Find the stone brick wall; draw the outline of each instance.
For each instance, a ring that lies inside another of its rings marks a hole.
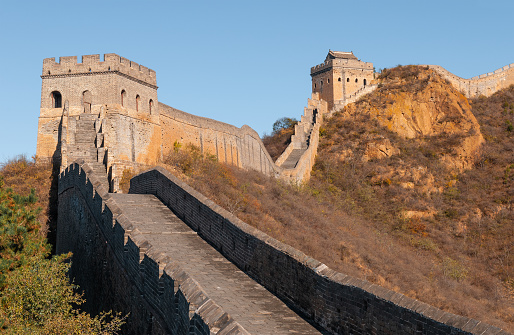
[[[508,87],[514,84],[514,64],[509,64],[495,71],[468,79],[461,78],[453,74],[442,67],[437,65],[427,65],[432,69],[436,71],[446,79],[450,81],[453,85],[467,97],[472,98],[480,96],[480,95],[489,96],[500,90]]]
[[[143,235],[134,230],[129,218],[122,213],[90,166],[82,161],[67,168],[59,177],[59,196],[57,246],[57,253],[73,252],[70,275],[85,293],[86,303],[84,307],[86,311],[95,314],[103,310],[113,310],[131,314],[122,331],[123,334],[240,334],[245,333],[218,305],[204,301],[205,294],[195,281],[169,260],[161,257],[158,250],[153,250]],[[200,302],[204,307],[199,309]]]
[[[370,283],[332,270],[322,263],[289,246],[284,244],[249,226],[161,168],[157,168],[141,174],[132,179],[130,193],[154,194],[181,219],[232,262],[284,301],[298,313],[333,334],[465,334],[508,334],[499,329],[475,320],[447,313],[424,303]]]
[[[257,132],[245,125],[240,128],[221,122],[210,119],[189,114],[166,105],[160,102],[159,107],[163,138],[162,154],[165,155],[173,149],[173,145],[176,141],[182,145],[188,144],[192,144],[200,148],[202,153],[208,153],[217,156],[219,161],[247,169],[253,169],[268,175],[278,175],[280,171],[276,166],[270,156],[263,144]]]
[[[311,68],[312,86],[312,93],[320,93],[320,98],[326,101],[330,110],[337,104],[344,103],[345,100],[365,86],[371,84],[374,79],[373,68],[373,64],[369,62],[365,62],[355,59],[329,59],[324,62]]]
[[[105,54],[104,61],[100,62],[99,55],[82,56],[82,63],[77,63],[77,57],[61,57],[58,64],[53,57],[44,60],[43,67],[40,114],[38,128],[38,136],[36,156],[40,158],[48,158],[53,156],[57,148],[60,135],[59,127],[65,106],[69,117],[75,117],[84,112],[98,114],[102,113],[102,109],[115,110],[132,118],[157,124],[159,123],[157,90],[155,72],[145,67],[114,54]],[[53,92],[58,92],[61,96],[62,106],[57,108],[53,102]],[[126,93],[122,102],[122,91]],[[136,97],[140,103],[136,107]]]
[[[77,56],[61,57],[57,63],[54,58],[48,58],[44,59],[43,64],[42,76],[72,75],[77,74],[104,72],[118,72],[136,79],[147,84],[156,86],[156,75],[155,71],[115,54],[111,53],[104,55],[104,60],[100,61],[100,54],[88,55],[81,56],[81,62],[78,62]]]

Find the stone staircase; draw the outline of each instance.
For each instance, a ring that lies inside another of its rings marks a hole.
[[[82,159],[91,166],[95,174],[101,181],[104,186],[109,190],[109,185],[106,168],[103,162],[103,153],[105,149],[103,147],[103,136],[100,132],[101,121],[96,114],[83,113],[75,118],[75,128],[73,144],[68,144],[67,161],[71,162]]]
[[[281,166],[285,169],[291,169],[295,168],[299,160],[302,155],[306,150],[307,149],[293,149],[282,164]]]
[[[319,124],[321,120],[320,119],[326,108],[320,104],[319,96],[313,96],[312,99],[309,99],[308,106],[304,108],[304,112],[299,123],[295,125],[294,135],[292,135],[290,144],[282,154],[275,162],[275,164],[283,169],[286,174],[297,167],[305,153],[312,148],[310,148],[313,138],[319,136],[319,134],[313,134],[318,132],[318,128],[314,127]]]

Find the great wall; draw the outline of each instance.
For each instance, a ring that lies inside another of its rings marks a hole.
[[[191,115],[157,101],[156,72],[114,54],[84,56],[79,64],[76,57],[62,57],[57,64],[53,58],[44,60],[37,156],[39,160],[51,160],[60,167],[58,198],[57,253],[74,252],[70,274],[85,292],[87,310],[93,313],[111,309],[131,314],[125,330],[128,334],[312,334],[508,334],[502,330],[479,321],[451,314],[368,282],[333,271],[325,265],[247,225],[161,168],[154,168],[132,178],[129,195],[119,193],[119,180],[124,171],[154,165],[178,143],[196,145],[202,152],[215,155],[219,161],[296,182],[308,180],[315,159],[323,117],[370,92],[376,87],[372,64],[361,62],[351,53],[329,51],[325,62],[311,69],[313,94],[285,152],[274,163],[256,132],[247,126],[239,128],[213,120]],[[469,96],[489,95],[511,83],[513,70],[509,67],[489,76],[468,80],[456,77],[440,67],[430,66]]]

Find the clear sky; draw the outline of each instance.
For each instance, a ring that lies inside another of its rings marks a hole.
[[[213,1],[108,1],[25,1],[2,1],[0,8],[0,138],[0,162],[20,154],[35,155],[40,99],[42,62],[44,58],[93,54],[115,53],[157,71],[158,100],[186,112],[241,126],[246,123],[259,133],[270,132],[273,122],[283,116],[299,118],[310,95],[310,67],[323,62],[328,50],[351,51],[361,60],[374,63],[377,69],[409,64],[437,64],[462,77],[467,78],[495,70],[514,61],[513,15],[514,0],[464,1],[457,0],[361,1],[279,1],[255,0]]]

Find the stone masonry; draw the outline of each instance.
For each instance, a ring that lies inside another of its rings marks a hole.
[[[350,97],[367,86],[371,85],[374,79],[374,71],[372,63],[360,61],[352,52],[339,52],[329,50],[324,63],[315,66],[311,68],[312,85],[312,91],[320,94],[320,98],[328,103],[328,110],[341,108]]]
[[[312,334],[316,333],[337,334],[508,334],[499,329],[475,320],[451,314],[362,280],[336,272],[321,263],[249,226],[201,195],[163,169],[157,168],[138,175],[132,180],[130,194],[109,194],[98,175],[89,164],[81,160],[60,173],[57,252],[74,252],[70,274],[85,292],[86,308],[91,313],[112,309],[131,314],[123,334]]]
[[[352,52],[339,52],[330,50],[324,62],[311,68],[313,94],[295,131],[291,144],[277,161],[273,162],[257,133],[247,125],[240,128],[214,120],[197,116],[183,112],[158,101],[156,72],[115,54],[105,54],[102,61],[99,54],[83,56],[79,62],[77,57],[61,57],[57,63],[53,57],[43,60],[41,103],[36,157],[41,160],[52,160],[63,169],[77,158],[86,158],[87,162],[103,164],[108,174],[109,189],[116,192],[124,171],[154,165],[173,148],[175,143],[196,145],[202,153],[214,154],[219,161],[247,169],[252,169],[293,182],[302,182],[309,178],[316,154],[319,137],[318,131],[325,114],[333,112],[356,100],[376,88],[372,63],[360,61]],[[455,76],[438,66],[432,66],[468,96],[487,95],[514,83],[514,68],[509,65],[492,73],[467,80]],[[80,143],[86,118],[94,119],[96,136],[91,144]]]
[[[85,308],[92,313],[115,308],[131,316],[123,332],[129,334],[279,334],[283,333],[370,334],[508,334],[499,329],[472,319],[454,315],[367,282],[333,271],[323,264],[245,224],[161,168],[150,170],[131,179],[130,195],[116,194],[119,177],[124,170],[155,164],[175,142],[195,144],[202,152],[214,154],[220,161],[298,182],[308,179],[316,156],[322,119],[326,115],[376,88],[362,67],[362,86],[331,86],[331,96],[326,90],[313,93],[288,147],[276,162],[272,162],[257,133],[247,126],[239,128],[182,112],[157,101],[155,72],[114,54],[106,54],[101,62],[98,55],[84,56],[80,64],[75,57],[63,57],[58,64],[53,58],[45,60],[43,69],[42,102],[38,139],[38,159],[52,159],[61,165],[59,184],[57,243],[57,252],[73,252],[71,275],[85,292],[87,301]],[[313,79],[318,76],[351,74],[341,64],[358,64],[354,54],[330,51],[324,64],[315,68]]]
[[[479,97],[480,95],[489,96],[502,89],[509,87],[510,85],[514,85],[514,64],[510,64],[489,73],[474,77],[470,79],[466,79],[456,76],[440,66],[436,65],[427,65],[431,68],[435,70],[446,79],[450,81],[454,87],[463,93],[466,97],[471,98]]]

